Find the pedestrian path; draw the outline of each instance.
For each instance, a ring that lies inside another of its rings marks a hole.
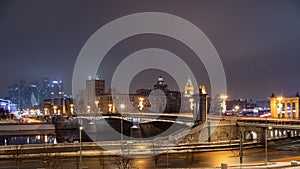
[[[246,169],[257,169],[270,168],[268,169],[277,168],[286,169],[290,168],[295,169],[300,169],[300,162],[295,161],[293,165],[295,166],[292,166],[292,162],[269,162],[268,165],[264,164],[265,163],[255,164],[243,165],[242,167],[238,166],[233,166],[235,167],[231,166],[227,167],[229,169],[241,169],[239,168]]]
[[[265,163],[258,163],[244,164],[241,166],[229,166],[228,164],[227,168],[225,166],[221,167],[221,165],[220,163],[220,167],[216,167],[210,168],[212,167],[195,168],[190,168],[192,169],[300,169],[300,162],[295,161],[293,164],[297,166],[293,166],[292,167],[291,162],[269,162],[268,165],[265,165]],[[187,169],[185,168],[171,168],[174,169]]]

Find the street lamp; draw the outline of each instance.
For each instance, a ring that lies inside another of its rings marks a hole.
[[[233,108],[237,111],[238,111],[240,107],[237,105]]]
[[[122,141],[121,145],[123,149],[123,117],[122,112],[123,114],[123,108],[124,110],[125,106],[124,104],[120,104],[121,112],[121,143]]]
[[[268,130],[271,130],[273,128],[270,126],[266,128],[265,131],[265,155],[266,167],[268,164],[268,157],[267,144],[267,140]]]
[[[83,165],[82,167],[82,131],[83,127],[81,126],[80,125],[79,130],[80,134],[79,132],[80,136],[80,169],[82,169]]]

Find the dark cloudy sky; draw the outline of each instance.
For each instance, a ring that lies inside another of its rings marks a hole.
[[[248,1],[238,0],[219,1],[215,0],[203,1],[196,0],[192,1],[177,0],[125,1],[88,1],[84,0],[80,1],[68,0],[57,1],[35,0],[1,0],[0,5],[0,48],[1,68],[0,97],[5,97],[7,93],[7,84],[15,83],[23,79],[29,81],[38,80],[44,75],[54,78],[64,80],[67,92],[71,94],[71,84],[73,68],[77,57],[83,45],[92,34],[107,23],[122,16],[138,12],[161,12],[173,14],[183,18],[191,22],[201,29],[208,37],[216,49],[223,63],[227,79],[228,93],[231,98],[267,99],[271,92],[288,96],[293,95],[300,90],[299,66],[300,60],[300,2],[296,0],[267,0],[263,1],[255,0]],[[115,46],[106,56],[106,64],[99,68],[99,72],[102,78],[109,79],[118,59],[124,57],[137,50],[150,47],[156,47],[169,50],[175,53],[188,63],[196,73],[198,82],[209,86],[209,80],[201,62],[188,59],[194,55],[188,47],[174,39],[167,37],[155,35],[139,35],[124,40]],[[152,86],[158,73],[163,75],[152,69],[137,76],[134,80],[133,88],[147,88]],[[176,86],[169,80],[170,86]]]

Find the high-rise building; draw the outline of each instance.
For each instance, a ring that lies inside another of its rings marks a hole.
[[[151,98],[152,105],[149,105],[148,107],[153,107],[150,109],[152,109],[159,112],[179,112],[180,110],[181,97],[181,93],[177,91],[172,91],[168,89],[168,85],[165,82],[162,76],[160,76],[157,80],[157,81],[154,85],[154,90],[162,90],[160,91],[163,93],[157,92],[159,91],[155,92],[155,91],[152,93],[153,90],[151,89],[143,89],[137,90],[137,93],[145,98],[150,97],[149,96],[149,94],[152,94]],[[148,103],[148,100],[146,99],[144,101],[144,103]],[[144,105],[144,107],[147,107],[147,106],[148,105]]]
[[[41,83],[37,81],[31,82],[32,83],[28,83],[24,80],[20,80],[19,84],[12,84],[8,85],[8,99],[9,99],[21,109],[25,109],[40,105],[46,99],[57,99],[64,98],[65,94],[64,91],[63,82],[61,81],[54,80],[51,82],[47,76],[43,76]]]
[[[19,101],[20,99],[19,103],[20,105],[19,104],[20,109],[26,108],[27,102],[28,102],[27,95],[27,90],[28,86],[26,81],[22,80],[21,80],[19,84],[19,95],[20,93],[19,97]]]
[[[18,105],[20,100],[19,99],[19,85],[17,84],[9,84],[8,87],[8,99],[12,101],[13,103]]]
[[[94,104],[96,97],[100,97],[99,96],[104,94],[105,92],[105,80],[100,80],[97,76],[96,79],[88,78],[90,79],[86,81],[86,105],[90,105]]]
[[[51,99],[58,98],[62,98],[64,97],[63,82],[64,81],[53,80],[50,86],[50,97]]]
[[[39,105],[40,101],[39,98],[40,98],[39,94],[40,96],[40,89],[39,84],[38,82],[34,82],[29,85],[31,86],[28,86],[28,94],[27,98],[29,95],[30,99],[30,104],[32,107],[35,106]]]
[[[40,93],[39,87],[39,83],[37,82],[33,82],[29,84],[25,81],[23,80],[21,81],[20,82],[20,86],[19,84],[20,89],[20,93],[19,97],[20,103],[19,107],[22,109],[27,108],[31,108],[29,107],[35,106],[39,104],[39,91]]]
[[[40,101],[43,101],[45,99],[49,99],[50,97],[50,88],[51,90],[50,86],[51,88],[50,83],[50,81],[48,77],[49,76],[44,75],[42,79],[42,81],[40,93]]]

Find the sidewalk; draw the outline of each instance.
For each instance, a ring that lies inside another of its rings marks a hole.
[[[272,169],[300,169],[300,162],[297,162],[297,166],[291,166],[291,162],[269,162],[267,167],[265,164],[265,163],[248,164],[244,164],[240,167],[241,166],[227,166],[227,168],[223,168],[226,169],[267,169],[265,168]],[[221,163],[220,166],[221,167],[208,167],[196,168],[192,167],[191,169],[223,169],[221,166]],[[171,168],[174,169],[187,169],[185,168]]]
[[[295,169],[300,169],[300,162],[294,161],[294,166],[291,165],[291,162],[269,162],[267,166],[265,163],[258,163],[254,164],[256,163],[250,164],[244,164],[240,167],[241,166],[228,166],[227,169],[241,169],[239,168],[246,169],[262,169],[267,168],[271,169],[276,168],[286,169],[290,168]],[[217,167],[220,168],[222,167]]]

